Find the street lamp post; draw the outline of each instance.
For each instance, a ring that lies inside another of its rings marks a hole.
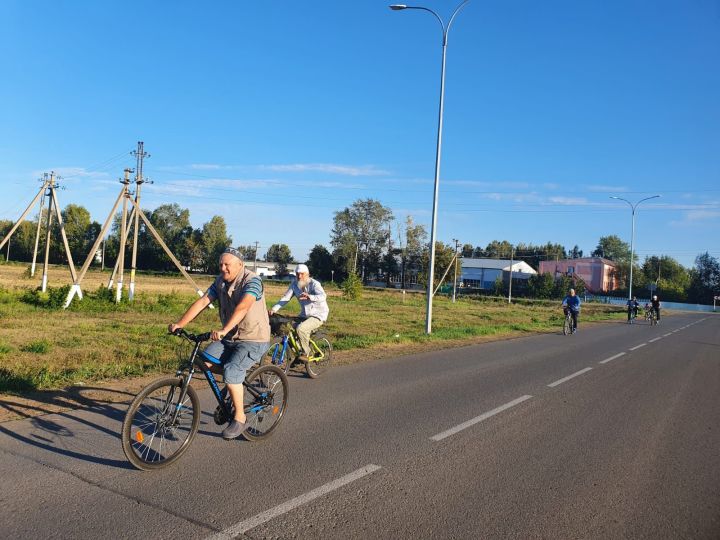
[[[442,56],[440,82],[440,90],[438,120],[438,126],[435,167],[434,188],[430,242],[430,251],[429,272],[427,289],[426,334],[430,334],[432,330],[432,303],[434,288],[435,252],[435,246],[440,169],[444,98],[445,73],[447,38],[449,30],[457,14],[470,0],[464,0],[453,12],[446,27],[440,16],[434,11],[428,8],[420,6],[410,6],[403,4],[394,4],[389,6],[391,10],[398,11],[408,9],[413,9],[426,11],[434,15],[440,23],[442,30]]]
[[[652,199],[661,197],[659,194],[639,200],[634,204],[623,198],[615,196],[609,197],[612,199],[621,200],[627,203],[631,207],[632,215],[631,243],[630,264],[629,289],[628,296],[628,300],[632,300],[632,287],[633,269],[634,247],[635,221],[635,212],[640,203]]]

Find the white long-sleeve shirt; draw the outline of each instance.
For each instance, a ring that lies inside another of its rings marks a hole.
[[[329,308],[326,299],[326,294],[319,281],[310,278],[308,285],[301,290],[296,280],[292,282],[285,293],[281,298],[271,309],[274,314],[291,300],[293,296],[297,297],[301,307],[300,317],[315,317],[325,322],[329,314]],[[304,293],[308,295],[308,300],[300,300],[300,295]]]

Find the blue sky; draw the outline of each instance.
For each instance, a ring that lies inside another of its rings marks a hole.
[[[0,10],[0,219],[17,219],[39,188],[36,178],[54,169],[64,178],[60,202],[86,205],[95,220],[103,222],[117,195],[123,167],[135,165],[129,153],[141,139],[150,155],[144,171],[155,183],[143,187],[143,208],[174,202],[190,210],[195,228],[216,215],[224,216],[235,244],[259,242],[261,255],[272,243],[287,243],[299,260],[317,243],[328,246],[333,214],[357,199],[371,197],[390,207],[401,223],[407,214],[430,228],[441,52],[440,24],[423,11],[390,11],[387,2],[300,2],[186,1],[127,2],[2,0]],[[627,204],[609,199],[611,194],[635,201],[659,193],[662,197],[639,206],[635,238],[638,255],[670,255],[689,267],[701,251],[720,257],[720,6],[719,0],[471,1],[459,14],[449,34],[437,240],[485,245],[494,239],[520,243],[578,245],[588,255],[601,236],[615,234],[629,242],[632,216]],[[419,4],[436,10],[446,21],[457,2],[428,1]]]

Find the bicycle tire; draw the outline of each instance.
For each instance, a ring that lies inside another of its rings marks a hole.
[[[310,343],[315,355],[317,355],[319,351],[323,356],[319,359],[309,359],[305,366],[307,375],[311,378],[315,379],[319,377],[331,366],[332,358],[332,346],[328,339],[323,336],[316,336],[315,339],[311,338]]]
[[[273,365],[265,365],[258,368],[249,374],[245,381],[247,385],[260,393],[261,397],[257,398],[246,389],[244,393],[244,409],[246,416],[246,428],[242,435],[249,441],[254,441],[266,438],[276,429],[284,416],[286,410],[289,391],[287,378],[282,369]]]
[[[200,416],[200,403],[195,389],[189,386],[182,404],[178,402],[184,381],[174,376],[154,381],[138,393],[128,408],[122,426],[122,446],[126,457],[133,466],[141,470],[154,470],[166,467],[179,459],[188,448],[198,429]],[[172,425],[168,423],[170,416],[179,406],[181,409]]]
[[[572,333],[572,320],[570,316],[566,316],[564,321],[563,328],[563,333],[564,335],[568,335]]]

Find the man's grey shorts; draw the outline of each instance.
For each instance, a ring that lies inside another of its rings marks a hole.
[[[232,341],[220,340],[222,341],[213,342],[206,347],[205,352],[215,358],[219,358],[223,366],[225,382],[231,384],[240,384],[244,381],[247,370],[256,363],[259,363],[262,357],[269,348],[269,342]]]

